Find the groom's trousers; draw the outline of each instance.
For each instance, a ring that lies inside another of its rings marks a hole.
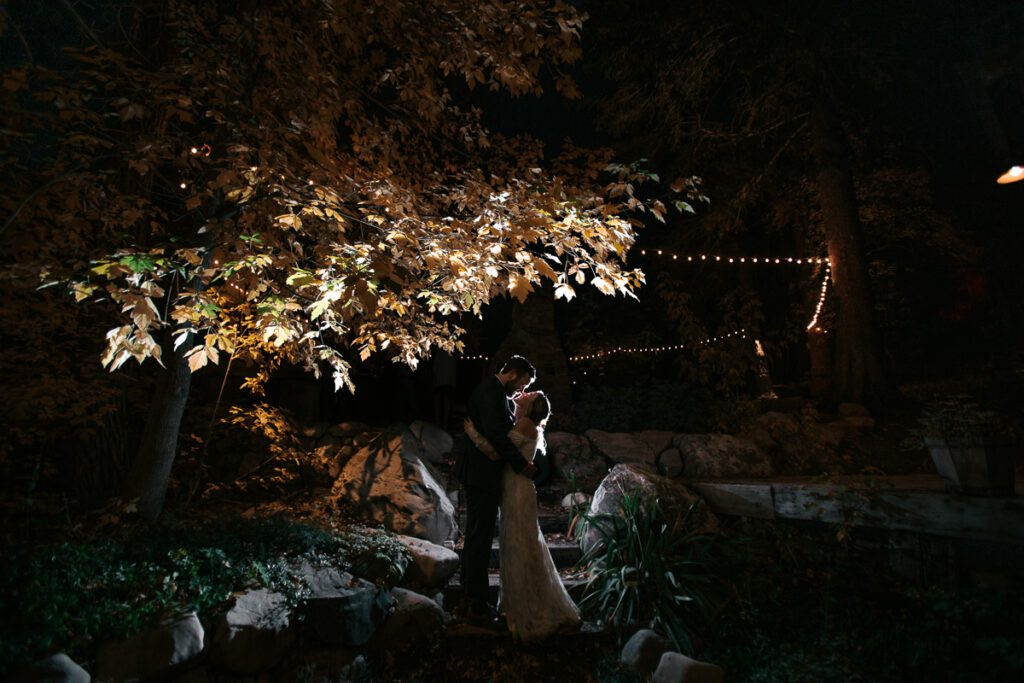
[[[471,486],[466,489],[467,526],[464,543],[461,580],[468,600],[479,607],[489,604],[488,570],[495,527],[501,495],[490,488]]]

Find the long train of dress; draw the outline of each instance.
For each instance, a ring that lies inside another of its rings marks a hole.
[[[579,610],[565,589],[539,526],[536,490],[532,480],[514,473],[507,464],[504,472],[499,536],[500,586],[499,606],[505,613],[508,627],[514,639],[521,641],[537,641],[563,629],[578,627],[580,623]],[[536,437],[531,439],[514,430],[509,436],[528,461],[532,462],[537,443]]]

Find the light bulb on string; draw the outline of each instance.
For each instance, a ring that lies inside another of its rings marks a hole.
[[[829,263],[828,258],[795,256],[774,257],[741,256],[717,254],[681,254],[661,249],[651,250],[651,255],[670,257],[674,261],[680,261],[685,257],[686,262],[692,262],[696,260],[705,261],[713,261],[717,263],[742,264],[749,262],[759,264],[772,264],[817,265]],[[649,256],[647,249],[640,249],[640,255]]]

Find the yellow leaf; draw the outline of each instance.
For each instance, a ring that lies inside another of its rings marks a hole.
[[[613,295],[615,291],[613,285],[605,279],[601,277],[594,277],[591,282],[591,283],[603,293],[607,295]]]
[[[521,303],[525,301],[528,296],[533,290],[533,284],[527,279],[521,276],[515,275],[510,276],[509,289],[512,295]]]
[[[564,283],[557,286],[555,290],[555,299],[564,298],[569,302],[575,295],[575,291],[569,284]]]
[[[83,283],[75,283],[73,291],[76,302],[79,302],[89,297],[98,288],[94,285]]]
[[[540,275],[547,278],[552,281],[556,281],[558,279],[558,275],[550,265],[544,259],[536,259],[532,262],[534,267]]]
[[[653,204],[651,208],[652,212],[660,222],[664,223],[665,221],[664,216],[666,212],[666,209],[662,202],[656,200]]]
[[[208,360],[206,353],[206,348],[202,346],[197,346],[187,355],[188,363],[191,372],[195,372],[206,365]]]

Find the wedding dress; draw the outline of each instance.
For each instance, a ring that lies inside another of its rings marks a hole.
[[[535,487],[532,480],[517,474],[507,464],[504,471],[499,533],[500,588],[499,607],[505,614],[508,627],[516,641],[538,641],[560,630],[578,627],[580,623],[579,610],[564,588],[538,523],[538,507]],[[532,463],[537,445],[537,437],[527,437],[514,429],[508,436],[528,461]]]

